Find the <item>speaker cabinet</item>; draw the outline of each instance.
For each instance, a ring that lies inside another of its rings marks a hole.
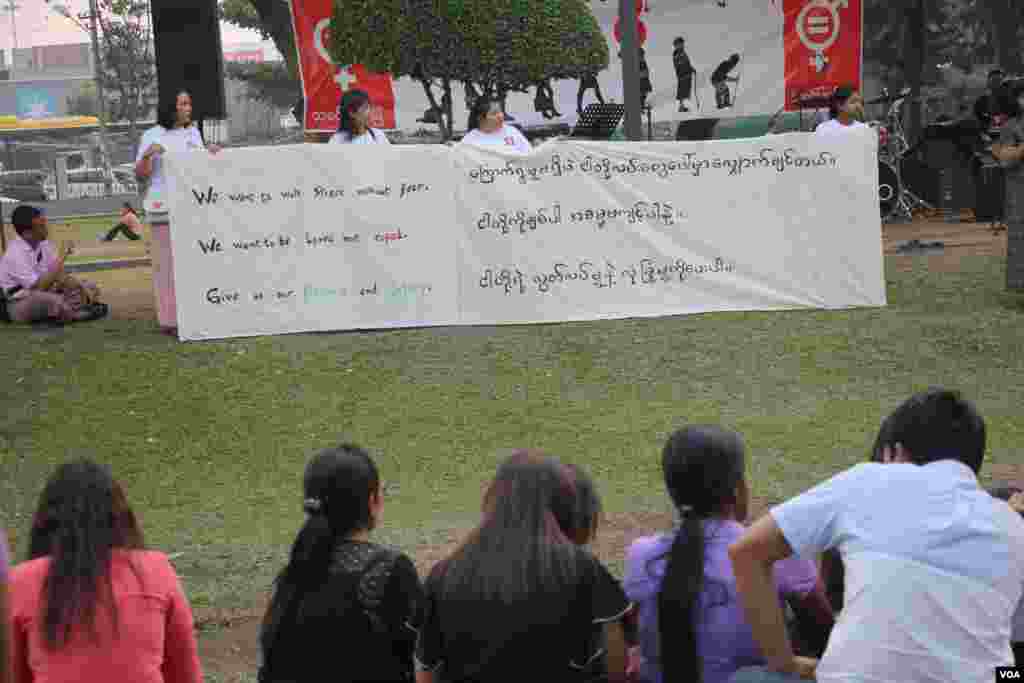
[[[201,122],[205,119],[223,119],[227,118],[221,35],[216,0],[153,0],[151,6],[160,101],[164,101],[182,90],[190,91],[193,101],[193,120]]]

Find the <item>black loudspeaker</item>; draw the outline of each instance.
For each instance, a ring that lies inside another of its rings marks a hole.
[[[153,0],[151,5],[160,102],[164,102],[181,90],[190,91],[193,102],[193,121],[201,122],[205,119],[227,119],[221,35],[216,0]]]

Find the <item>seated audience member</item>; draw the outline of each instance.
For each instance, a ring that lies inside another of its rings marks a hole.
[[[70,252],[70,247],[61,248],[60,254],[48,240],[47,219],[40,209],[26,205],[19,205],[12,213],[11,220],[18,235],[9,245],[0,262],[0,315],[14,322],[32,323],[50,320],[63,323],[96,319],[107,314],[107,306],[98,302],[99,291],[94,284],[78,280],[65,272],[64,263]]]
[[[1011,631],[1011,641],[1016,667],[1024,666],[1024,598],[1018,605],[1013,617]],[[1024,490],[1016,486],[1002,486],[989,490],[990,494],[998,499],[1006,501],[1014,511],[1024,516]]]
[[[136,241],[141,239],[142,226],[134,209],[130,202],[124,202],[120,214],[119,222],[107,233],[101,237],[101,241],[112,241],[116,238],[118,234],[123,234],[129,240]]]
[[[420,582],[412,561],[404,554],[369,541],[381,517],[383,501],[378,471],[371,457],[358,446],[344,445],[321,452],[306,467],[303,486],[306,520],[293,545],[289,561],[277,579],[260,635],[263,663],[258,676],[261,683],[311,683],[330,679],[350,683],[395,683],[413,680],[413,652],[416,634],[410,626],[421,598]]]
[[[1024,521],[1005,504],[989,496],[976,481],[985,452],[985,424],[975,407],[957,393],[936,388],[911,397],[888,418],[880,463],[859,464],[770,511],[729,548],[739,594],[769,667],[743,669],[732,680],[736,683],[791,680],[814,677],[824,683],[859,681],[898,681],[908,683],[947,681],[978,683],[992,680],[994,667],[1013,664],[1009,629],[1013,611],[1020,601],[1024,584]],[[820,663],[793,655],[768,572],[773,563],[795,553],[806,558],[834,547],[839,549],[845,566],[845,602]]]
[[[844,597],[845,570],[840,552],[835,546],[824,552],[821,557],[821,576],[834,613],[839,613],[842,608]],[[892,416],[889,416],[882,422],[869,458],[869,462],[882,463],[886,444],[891,442]]]
[[[131,681],[135,683],[202,683],[191,610],[172,566],[164,554],[145,550],[142,532],[119,484],[114,481],[108,468],[86,461],[78,461],[59,466],[43,490],[30,533],[30,560],[14,567],[11,580],[13,677],[16,683],[68,683],[102,681]]]
[[[425,598],[416,653],[418,683],[520,683],[527,680],[568,682],[592,680],[595,663],[603,658],[601,677],[611,681],[624,681],[626,666],[626,647],[621,620],[631,607],[618,582],[594,556],[568,539],[556,520],[555,506],[570,504],[575,495],[568,470],[553,459],[532,451],[517,451],[502,463],[484,498],[484,519],[456,551],[433,568],[425,584]],[[603,632],[604,651],[595,650]]]
[[[9,643],[10,639],[9,628],[9,592],[8,587],[9,561],[6,540],[2,531],[0,531],[0,683],[11,683],[11,673]]]
[[[625,587],[628,595],[640,608],[641,679],[647,683],[690,681],[698,683],[723,683],[742,666],[764,663],[736,595],[736,587],[727,552],[729,545],[743,535],[749,500],[745,471],[744,446],[739,434],[711,426],[693,426],[674,432],[663,449],[662,464],[666,488],[682,522],[674,532],[641,538],[628,551]],[[772,569],[772,593],[777,605],[786,602],[809,617],[806,621],[816,626],[817,639],[824,643],[832,624],[832,614],[813,562],[794,558],[777,563]]]

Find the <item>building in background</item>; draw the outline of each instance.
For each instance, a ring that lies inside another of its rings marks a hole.
[[[0,81],[0,114],[15,115],[20,119],[38,119],[68,116],[69,100],[79,94],[83,86],[92,81],[93,69],[91,47],[87,42],[69,44],[45,45],[13,50],[13,67],[14,81],[10,78],[12,70],[8,67],[2,71],[7,78]]]

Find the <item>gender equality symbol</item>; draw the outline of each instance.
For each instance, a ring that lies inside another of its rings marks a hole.
[[[838,39],[841,29],[840,9],[848,8],[848,0],[811,0],[804,5],[796,20],[796,31],[801,43],[814,54],[809,60],[817,73],[822,73],[827,70],[830,61],[825,53]]]

